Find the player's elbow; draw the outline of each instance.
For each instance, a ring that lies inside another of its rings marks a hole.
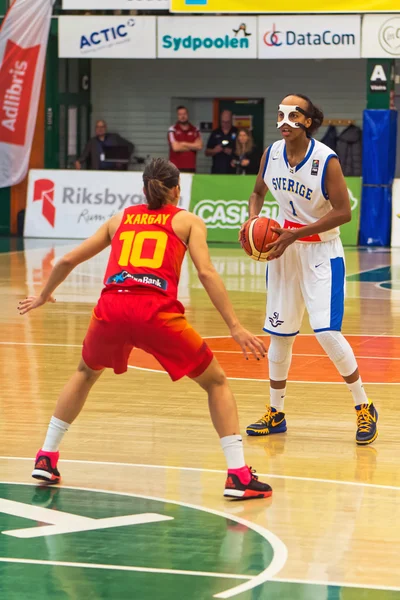
[[[351,213],[351,209],[349,208],[348,210],[344,211],[343,216],[342,224],[344,224],[350,222],[352,217]]]
[[[206,267],[198,269],[198,275],[199,279],[203,285],[211,281],[212,281],[216,274],[215,268],[211,265]]]
[[[56,263],[61,267],[67,269],[73,269],[77,264],[72,255],[70,254],[66,254]]]

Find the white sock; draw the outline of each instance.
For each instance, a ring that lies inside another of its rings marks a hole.
[[[59,419],[53,416],[50,421],[46,437],[43,445],[42,450],[46,452],[57,452],[59,448],[61,442],[70,425],[70,424]]]
[[[276,409],[278,413],[279,412],[283,412],[284,408],[284,401],[286,393],[286,385],[284,388],[280,389],[275,389],[271,387],[270,388],[270,406]]]
[[[230,436],[226,436],[220,439],[221,444],[227,463],[228,469],[240,469],[246,466],[244,456],[243,443],[241,435],[232,435]]]
[[[368,398],[364,389],[361,378],[359,378],[356,382],[352,383],[347,383],[346,381],[348,387],[352,394],[355,406],[362,404],[368,404]]]

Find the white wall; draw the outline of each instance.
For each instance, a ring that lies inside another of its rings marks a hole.
[[[366,60],[168,60],[92,60],[92,119],[105,118],[111,131],[115,131],[133,141],[138,155],[153,155],[166,156],[168,152],[166,137],[168,128],[173,120],[174,99],[194,98],[195,113],[192,117],[193,122],[206,120],[205,115],[212,105],[207,99],[222,97],[252,97],[265,99],[265,146],[277,138],[275,128],[277,107],[282,97],[292,92],[304,93],[322,107],[327,118],[344,118],[355,119],[358,125],[362,126],[362,114],[366,100]],[[207,171],[209,162],[203,157],[199,163],[200,171]],[[317,137],[321,138],[325,130],[321,129]],[[207,119],[212,120],[212,113]]]

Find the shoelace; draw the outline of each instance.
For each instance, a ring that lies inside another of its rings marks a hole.
[[[362,405],[359,411],[358,412],[357,419],[357,423],[359,431],[360,432],[365,432],[367,433],[369,431],[370,425],[373,421],[373,418],[368,409],[368,405]]]
[[[256,474],[256,470],[254,469],[250,466],[249,468],[252,480],[254,480],[258,481],[258,476]]]
[[[273,414],[270,407],[268,406],[266,406],[266,412],[257,422],[257,423],[262,424],[268,424],[268,422],[272,420],[272,416]]]

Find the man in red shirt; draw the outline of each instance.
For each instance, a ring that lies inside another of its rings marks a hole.
[[[203,145],[199,130],[189,122],[189,117],[187,108],[180,105],[177,109],[177,121],[175,125],[171,126],[168,132],[168,140],[170,148],[169,160],[182,172],[196,172],[196,152],[202,149]]]

